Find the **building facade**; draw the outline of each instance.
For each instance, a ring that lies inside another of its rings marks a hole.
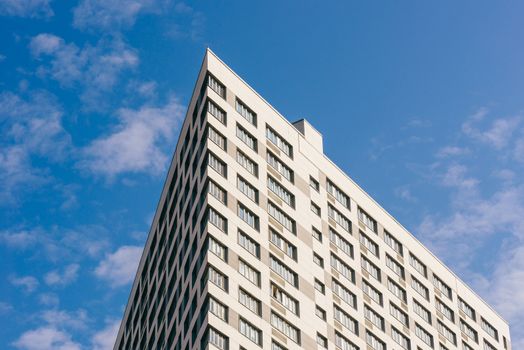
[[[128,302],[114,349],[272,349],[412,350],[441,349],[511,350],[508,324],[341,170],[324,155],[322,135],[303,119],[291,124],[208,49],[203,62]]]

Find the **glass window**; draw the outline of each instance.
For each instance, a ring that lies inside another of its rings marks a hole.
[[[241,304],[254,313],[260,316],[261,314],[261,304],[260,300],[259,300],[243,289],[239,287],[239,300],[240,304]]]
[[[207,78],[208,86],[220,96],[225,99],[226,95],[226,90],[224,85],[215,77],[209,73],[208,74]]]
[[[250,253],[258,258],[260,258],[260,245],[248,235],[244,232],[240,230],[238,232],[238,242],[240,246],[241,246]]]
[[[270,322],[273,327],[282,333],[287,337],[293,341],[300,345],[300,331],[290,323],[277,314],[272,311],[270,318]]]
[[[350,233],[351,233],[351,222],[348,218],[343,215],[336,209],[331,205],[328,204],[328,216],[332,219],[346,231]]]
[[[282,137],[272,129],[268,126],[266,126],[266,136],[269,141],[270,141],[285,154],[291,158],[293,158],[293,149],[291,145]]]
[[[299,315],[299,303],[296,299],[292,297],[282,289],[275,284],[271,283],[271,296],[279,303],[285,308],[290,311],[295,315]]]
[[[353,258],[353,247],[351,243],[350,243],[338,233],[330,227],[329,230],[330,240],[335,246],[346,254],[350,257]]]
[[[240,191],[241,192],[254,202],[258,204],[259,198],[259,193],[257,189],[253,186],[246,180],[240,176],[237,176],[237,187]]]
[[[257,126],[257,117],[256,113],[255,113],[241,101],[238,99],[236,99],[236,111],[246,120],[250,123],[255,126]]]
[[[377,222],[372,217],[359,207],[358,210],[358,217],[361,222],[362,222],[370,229],[374,232],[377,233]]]
[[[294,182],[294,174],[292,170],[286,165],[277,157],[273,154],[271,152],[267,151],[267,161],[269,165],[273,168],[281,175],[285,178],[292,183]]]
[[[270,176],[268,176],[268,183],[267,185],[269,190],[275,194],[283,201],[290,206],[294,208],[295,206],[295,196],[277,181],[273,178]]]
[[[259,217],[256,215],[250,210],[242,204],[238,202],[238,214],[239,218],[245,222],[251,227],[258,231],[259,231],[260,228],[259,223]]]
[[[254,268],[241,259],[239,259],[239,273],[251,282],[257,286],[260,286],[260,272],[258,271]]]
[[[297,248],[287,240],[275,230],[271,228],[269,228],[269,230],[270,242],[285,253],[287,255],[292,258],[292,259],[297,260]]]
[[[296,234],[296,224],[294,220],[292,219],[286,214],[272,203],[268,201],[268,214],[278,222],[285,228],[289,231],[294,234]]]
[[[334,319],[336,320],[351,332],[358,336],[358,321],[356,320],[347,313],[342,309],[336,305],[334,303]]]
[[[239,318],[239,332],[245,336],[253,342],[258,345],[262,345],[262,334],[261,330],[251,324],[244,319],[243,318]]]
[[[257,152],[258,147],[257,146],[257,139],[241,126],[237,124],[236,134],[237,138],[238,138],[251,149],[256,152]]]
[[[285,280],[294,286],[298,288],[298,277],[296,273],[277,259],[271,255],[270,256],[270,268],[276,273],[281,276]]]
[[[237,149],[237,160],[238,164],[239,164],[250,173],[256,177],[258,177],[258,164],[242,152],[241,151]]]
[[[326,186],[327,188],[327,192],[332,195],[335,199],[345,207],[349,209],[350,209],[350,199],[348,195],[346,194],[341,190],[332,182],[328,179],[327,182]]]

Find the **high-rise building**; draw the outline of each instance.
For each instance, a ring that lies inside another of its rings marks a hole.
[[[203,62],[151,228],[114,349],[273,349],[393,350],[460,349],[511,350],[508,324],[464,283],[351,179],[323,154],[323,136],[304,119],[290,123],[208,49]]]

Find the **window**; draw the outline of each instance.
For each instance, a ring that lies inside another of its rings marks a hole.
[[[218,200],[225,205],[227,205],[227,195],[226,191],[214,182],[210,180],[209,179],[208,186],[208,192],[214,197]]]
[[[277,259],[271,255],[270,256],[270,268],[276,273],[289,283],[298,288],[298,277],[296,273]]]
[[[469,346],[464,340],[462,343],[463,350],[474,350],[473,347]]]
[[[209,141],[210,140],[222,149],[226,150],[227,147],[226,138],[214,128],[210,126],[209,125],[207,134],[208,136]]]
[[[341,334],[337,332],[335,332],[335,343],[336,347],[342,350],[359,350],[359,348],[345,337]]]
[[[358,208],[358,217],[361,222],[362,222],[370,229],[374,232],[377,233],[377,223],[372,217],[359,207]]]
[[[255,176],[258,177],[258,166],[256,162],[255,162],[241,151],[237,149],[237,162],[245,169],[250,173]]]
[[[390,247],[398,254],[403,257],[403,247],[401,243],[394,237],[389,232],[385,231],[384,234],[384,239],[386,244]]]
[[[339,282],[336,279],[332,278],[332,289],[333,293],[353,308],[356,309],[356,295],[353,293]]]
[[[427,300],[429,300],[429,289],[422,284],[422,283],[412,276],[411,286],[415,291]]]
[[[320,242],[322,242],[322,235],[321,231],[317,229],[314,227],[312,227],[312,234],[314,238]]]
[[[326,320],[326,311],[321,308],[317,305],[316,304],[315,312],[316,316],[322,319],[322,320]]]
[[[394,341],[402,347],[403,349],[410,350],[410,342],[409,338],[402,333],[394,327],[392,327],[391,330],[391,335]]]
[[[226,112],[223,111],[219,106],[209,99],[208,98],[207,110],[210,114],[223,124],[226,125],[227,121]]]
[[[376,336],[372,333],[368,331],[366,331],[366,342],[372,349],[377,350],[386,350],[386,347],[384,342],[383,342]]]
[[[250,199],[256,203],[258,204],[259,197],[259,193],[257,189],[253,186],[246,181],[248,180],[246,180],[240,176],[237,176],[237,188],[245,195]]]
[[[236,111],[245,119],[250,123],[255,126],[257,126],[257,115],[248,107],[241,101],[238,99],[236,99]]]
[[[261,304],[260,300],[259,300],[241,288],[239,288],[239,303],[241,304],[254,313],[260,316],[261,314]]]
[[[208,212],[208,218],[209,222],[224,232],[227,232],[227,220],[220,214],[214,209],[211,207],[209,207]]]
[[[227,178],[227,166],[225,163],[212,153],[208,153],[208,164],[211,168],[224,177]]]
[[[404,267],[388,254],[386,254],[386,266],[392,270],[396,275],[402,279],[405,279]]]
[[[331,205],[328,204],[328,216],[332,219],[346,231],[350,233],[351,233],[351,222],[348,218],[343,215]]]
[[[268,201],[268,214],[289,231],[294,234],[296,234],[296,224],[294,220],[292,219],[286,214],[272,203]]]
[[[369,283],[363,279],[362,284],[362,289],[365,294],[372,300],[376,302],[377,304],[382,305],[383,301],[383,298],[381,293],[374,287]]]
[[[361,256],[361,265],[363,270],[365,271],[374,278],[379,281],[381,281],[381,273],[379,268],[368,259],[363,256]]]
[[[311,187],[316,191],[318,192],[319,190],[319,182],[316,180],[311,176],[309,178],[309,183],[310,187]]]
[[[210,296],[209,301],[209,311],[216,316],[222,320],[226,322],[227,322],[228,316],[228,310],[226,306],[225,306],[214,298]]]
[[[409,327],[409,319],[407,313],[406,313],[400,308],[394,304],[390,302],[390,314],[396,319],[402,323],[405,327]]]
[[[454,323],[455,318],[454,317],[454,313],[451,308],[450,308],[437,298],[436,299],[436,306],[437,310],[449,320]]]
[[[282,333],[287,337],[293,341],[300,345],[300,331],[295,327],[285,320],[280,316],[273,312],[272,311],[270,318],[270,322],[273,327]]]
[[[282,306],[296,315],[299,315],[299,302],[275,284],[271,283],[271,294],[272,298],[282,305]]]
[[[384,318],[368,306],[364,304],[364,317],[374,325],[383,331],[384,331]]]
[[[348,195],[347,195],[342,191],[332,182],[328,179],[326,185],[327,192],[333,196],[337,201],[345,207],[349,209],[350,209],[350,199]]]
[[[325,348],[327,349],[328,343],[327,338],[322,335],[321,334],[317,332],[316,342],[320,347]]]
[[[419,339],[420,339],[426,344],[432,348],[433,348],[433,336],[427,331],[419,325],[417,324],[415,324],[415,333]]]
[[[209,72],[207,77],[208,85],[208,86],[220,96],[225,99],[226,94],[226,90],[224,85],[217,79],[212,75]]]
[[[324,283],[320,282],[319,280],[315,278],[314,284],[314,288],[318,291],[323,294],[325,294],[325,287]]]
[[[251,149],[256,152],[257,152],[258,147],[257,146],[257,139],[246,130],[239,124],[237,124],[236,130],[236,134],[237,138],[238,138]]]
[[[220,288],[226,291],[228,290],[228,281],[226,276],[220,272],[215,268],[209,265],[208,270],[208,278],[210,282],[211,282]]]
[[[226,336],[212,328],[209,328],[208,335],[209,333],[209,343],[210,343],[219,349],[224,350],[228,350],[229,346],[229,340]]]
[[[396,283],[390,278],[388,278],[388,290],[394,295],[398,298],[405,303],[407,303],[406,291]]]
[[[267,151],[267,161],[269,165],[273,168],[281,175],[285,178],[292,183],[294,182],[294,174],[292,170],[273,154],[271,152]]]
[[[456,337],[455,333],[451,331],[448,327],[444,325],[441,321],[437,320],[437,329],[440,334],[455,345],[456,345]]]
[[[463,311],[468,317],[475,321],[476,321],[476,313],[474,309],[462,299],[460,298],[458,298],[459,309]]]
[[[227,247],[220,243],[214,238],[211,236],[209,236],[208,249],[222,260],[227,262]]]
[[[439,278],[435,275],[433,275],[433,283],[436,288],[447,297],[451,300],[452,300],[452,291],[450,287],[446,284]]]
[[[498,341],[499,340],[498,331],[489,323],[483,318],[481,318],[481,328],[488,334],[493,338]]]
[[[238,241],[239,245],[253,255],[258,258],[260,258],[260,245],[254,240],[245,233],[244,232],[239,230],[238,233]]]
[[[353,246],[345,239],[338,233],[333,229],[330,226],[329,231],[330,241],[339,249],[349,256],[349,257],[353,258]]]
[[[242,318],[239,318],[239,332],[245,336],[253,342],[258,345],[262,345],[262,334],[261,330],[257,328]]]
[[[423,276],[427,278],[427,270],[426,265],[425,265],[417,258],[412,254],[410,254],[410,265],[418,272]]]
[[[318,255],[319,254],[313,253],[313,262],[319,266],[323,268],[324,266],[324,262],[323,258]]]
[[[311,211],[317,215],[318,216],[322,215],[321,214],[321,210],[320,207],[313,202],[311,200]]]
[[[272,343],[271,350],[287,350],[287,349],[278,343],[274,341],[272,341]]]
[[[269,141],[270,141],[285,154],[291,158],[293,158],[293,151],[292,147],[287,141],[272,129],[268,126],[266,126],[266,136]]]
[[[496,347],[492,345],[488,342],[485,339],[484,342],[484,350],[496,350]]]
[[[414,299],[413,300],[413,309],[415,313],[419,316],[425,321],[429,324],[431,324],[431,314],[429,310],[428,310],[418,302]]]
[[[287,255],[296,261],[297,259],[297,248],[276,231],[274,229],[270,228],[269,227],[270,242],[285,253]]]
[[[478,343],[478,335],[477,331],[476,331],[464,321],[461,318],[460,321],[460,327],[461,331],[465,334],[471,339]]]
[[[270,191],[271,191],[279,197],[283,201],[290,206],[294,208],[295,206],[295,196],[279,183],[273,178],[270,176],[268,176],[268,185],[267,185]]]
[[[359,231],[360,233],[360,243],[375,256],[379,257],[379,248],[377,243],[376,243],[361,231]]]
[[[260,272],[258,271],[254,268],[241,259],[239,259],[239,273],[251,282],[257,286],[260,286]]]
[[[331,266],[338,272],[352,282],[355,283],[355,272],[349,265],[345,263],[337,256],[332,253],[331,254]]]
[[[356,320],[347,313],[341,309],[341,308],[334,304],[334,319],[336,320],[351,332],[357,335],[358,335],[358,321]]]
[[[247,223],[250,226],[256,230],[259,231],[259,219],[257,215],[256,215],[250,210],[242,204],[238,203],[237,209],[237,213],[240,219]]]

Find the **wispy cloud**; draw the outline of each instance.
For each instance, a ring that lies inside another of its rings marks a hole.
[[[55,15],[50,5],[51,0],[0,0],[0,15],[6,16],[10,16],[32,18],[47,18]]]
[[[157,0],[118,0],[114,1],[96,0],[81,0],[77,7],[73,10],[74,16],[73,25],[77,28],[84,30],[109,31],[116,31],[128,28],[133,26],[138,16],[144,14],[161,13],[169,5],[171,1]]]
[[[138,265],[143,248],[138,246],[122,246],[113,253],[106,255],[105,259],[101,261],[95,270],[95,275],[100,278],[106,281],[114,288],[126,285],[133,281]]]
[[[14,275],[9,278],[10,283],[15,286],[18,287],[22,288],[26,293],[30,293],[34,292],[37,288],[39,284],[38,280],[35,277],[31,276],[21,276],[19,277]]]
[[[95,333],[92,339],[93,350],[112,350],[117,336],[120,324],[120,320],[114,320],[107,323],[106,327],[99,331]]]
[[[12,345],[19,349],[32,350],[49,350],[53,349],[66,350],[80,350],[81,348],[80,344],[74,341],[69,333],[51,326],[44,326],[27,331],[20,336]]]
[[[71,140],[69,135],[62,125],[63,112],[56,102],[54,97],[48,93],[39,91],[22,96],[9,92],[0,92],[0,132],[3,136],[0,142],[0,200],[5,203],[10,202],[15,198],[14,193],[21,189],[29,189],[34,186],[38,186],[49,181],[49,176],[46,168],[35,167],[32,162],[32,157],[36,156],[45,158],[51,161],[58,161],[64,158],[70,149]]]
[[[116,176],[123,173],[129,173],[144,172],[152,174],[156,174],[165,169],[169,157],[167,152],[172,150],[165,145],[172,145],[176,131],[183,117],[184,108],[175,97],[171,97],[165,105],[158,107],[146,105],[136,110],[124,108],[118,111],[119,124],[113,130],[111,134],[99,138],[95,140],[83,150],[84,159],[79,164],[80,168],[85,169],[92,173],[101,175],[111,180]]]
[[[64,286],[69,284],[73,282],[77,279],[80,266],[77,264],[70,264],[63,269],[63,271],[55,270],[50,271],[45,275],[44,280],[48,285],[53,286]]]
[[[51,33],[41,33],[31,39],[29,47],[35,58],[45,63],[38,68],[39,75],[43,77],[49,76],[56,80],[65,88],[79,88],[81,92],[81,98],[88,110],[99,110],[105,103],[104,95],[110,92],[118,83],[122,73],[138,66],[139,60],[137,52],[118,37],[101,39],[93,46],[89,44],[79,47],[74,43],[67,43],[61,38]]]

